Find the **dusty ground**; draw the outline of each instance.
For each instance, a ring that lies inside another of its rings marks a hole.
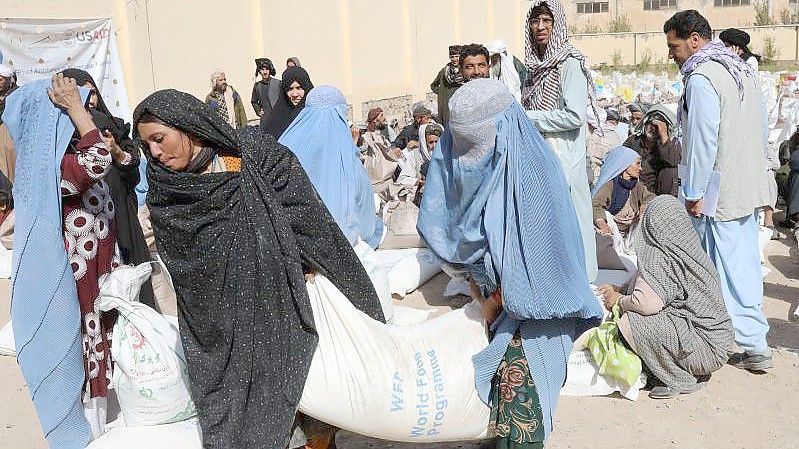
[[[636,402],[614,397],[563,397],[558,408],[556,429],[548,444],[549,449],[577,448],[614,449],[619,447],[666,448],[799,448],[799,324],[790,319],[799,302],[799,266],[793,262],[797,257],[788,246],[788,240],[770,243],[767,253],[769,266],[772,270],[765,280],[765,312],[771,325],[769,340],[774,350],[775,367],[766,374],[756,375],[727,366],[715,374],[708,387],[696,393],[667,401],[654,401],[644,395]],[[0,449],[46,449],[31,401],[15,360],[9,357],[0,357]],[[448,443],[429,445],[392,443],[342,432],[337,440],[340,449],[375,448],[393,448],[398,449],[491,448],[490,442]],[[424,298],[440,297],[445,282],[441,275],[399,303],[420,308],[434,306],[441,313],[458,304],[436,303],[428,304]],[[0,281],[0,324],[8,321],[8,281]]]

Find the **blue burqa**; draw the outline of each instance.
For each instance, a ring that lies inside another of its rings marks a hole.
[[[18,361],[35,405],[43,432],[51,449],[83,449],[91,441],[91,431],[83,412],[81,397],[85,378],[78,297],[73,273],[67,258],[64,241],[60,187],[61,175],[60,164],[74,130],[71,120],[49,100],[47,90],[51,85],[49,79],[28,84],[18,89],[7,99],[3,119],[8,128],[17,152],[16,171],[17,175],[13,190],[16,217],[13,259],[12,305],[11,311]],[[80,89],[83,100],[88,94],[88,89]]]
[[[634,150],[624,146],[618,146],[607,153],[603,162],[599,176],[591,190],[592,197],[596,196],[597,192],[608,182],[614,179],[625,171],[631,165],[641,156]]]
[[[567,360],[576,334],[603,313],[589,286],[579,226],[571,201],[568,186],[557,158],[504,85],[496,80],[480,79],[470,81],[458,90],[450,101],[450,122],[433,156],[427,176],[418,229],[428,245],[437,255],[449,263],[464,266],[486,296],[500,287],[505,310],[493,324],[495,336],[488,348],[474,357],[476,387],[482,399],[489,404],[492,379],[514,334],[520,332],[525,353],[540,399],[547,436],[550,432],[560,389],[565,379]]]
[[[359,150],[355,147],[346,117],[347,107],[345,98],[337,88],[330,86],[318,86],[308,94],[305,107],[279,138],[279,142],[289,148],[297,157],[329,211],[351,244],[355,245],[360,238],[373,248],[377,247],[382,236],[383,221],[376,217],[373,192],[369,178],[358,156]]]

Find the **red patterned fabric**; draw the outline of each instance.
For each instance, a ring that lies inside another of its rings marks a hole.
[[[111,154],[96,128],[81,138],[74,151],[67,151],[61,162],[62,179],[61,183],[63,228],[66,249],[76,282],[82,320],[81,327],[84,345],[84,363],[87,381],[84,390],[84,399],[92,397],[105,397],[111,380],[111,364],[110,355],[112,330],[117,313],[95,313],[94,303],[99,294],[99,280],[120,265],[120,257],[113,228],[114,208],[109,187],[103,179],[113,163]]]

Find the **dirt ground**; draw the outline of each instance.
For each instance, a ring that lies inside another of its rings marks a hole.
[[[768,267],[772,270],[765,280],[765,294],[764,309],[771,326],[769,341],[774,351],[774,368],[766,374],[757,375],[726,366],[715,374],[707,387],[696,393],[667,401],[650,400],[644,393],[636,403],[617,397],[562,397],[559,404],[555,430],[548,443],[548,449],[580,448],[613,449],[622,447],[661,448],[797,448],[799,443],[799,324],[791,319],[799,303],[799,268],[795,242],[784,239],[770,244],[767,250]],[[28,392],[15,359],[0,356],[0,449],[42,449],[46,448]],[[490,442],[445,443],[430,445],[394,443],[341,432],[337,440],[339,449],[382,448],[404,449],[491,448]],[[459,304],[428,302],[425,298],[439,298],[445,284],[445,276],[439,275],[416,292],[398,303],[419,308],[435,307],[440,314]],[[0,282],[0,325],[8,321],[9,300],[7,279]]]

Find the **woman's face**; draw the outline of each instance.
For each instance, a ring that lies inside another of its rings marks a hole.
[[[288,60],[286,64],[287,69],[288,68],[295,67],[296,65],[294,61],[292,60]]]
[[[156,159],[163,165],[175,171],[183,171],[200,151],[202,147],[199,142],[194,140],[184,133],[174,128],[158,123],[139,123],[137,127],[140,137],[149,150],[152,156]]]
[[[289,100],[293,106],[299,105],[305,95],[305,91],[298,81],[293,81],[289,86],[287,93]]]
[[[98,92],[96,86],[90,82],[86,82],[82,87],[89,89],[90,91],[87,104],[89,109],[95,109],[97,106],[99,101]]]
[[[641,169],[641,158],[639,157],[634,163],[629,166],[625,172],[630,178],[634,178],[636,179],[640,177]]]
[[[435,147],[440,137],[434,134],[431,134],[426,136],[426,144],[429,151],[432,151]]]

